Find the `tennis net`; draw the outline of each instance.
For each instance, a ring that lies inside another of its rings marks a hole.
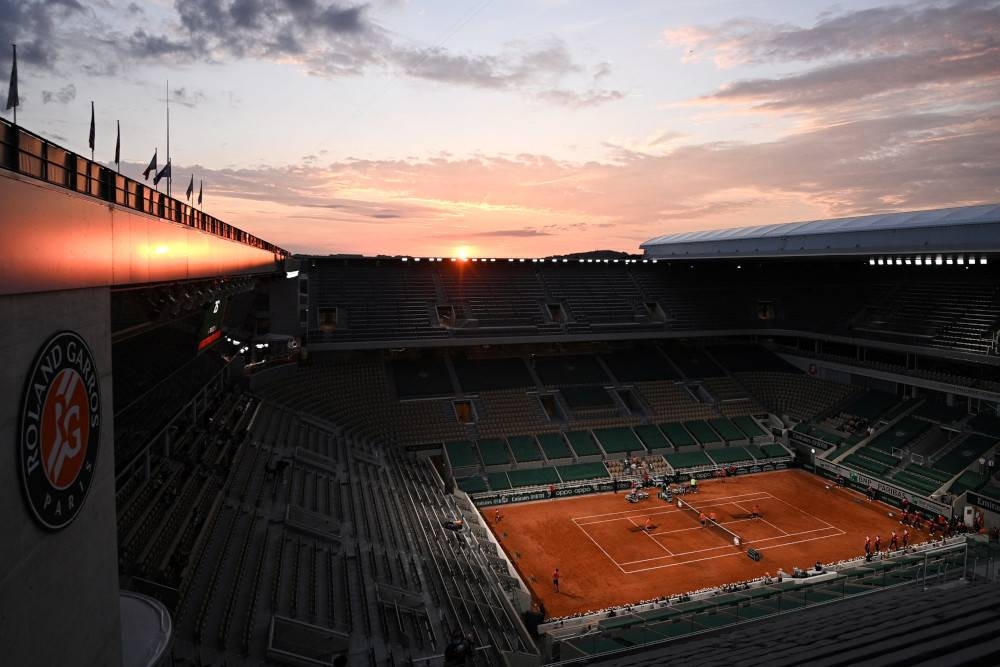
[[[710,512],[703,512],[678,497],[677,502],[678,507],[694,514],[696,519],[699,520],[703,513],[706,518],[706,525],[715,530],[721,535],[731,541],[734,546],[740,547],[743,543],[743,538],[710,518]]]

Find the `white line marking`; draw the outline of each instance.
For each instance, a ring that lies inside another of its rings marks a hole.
[[[643,528],[641,528],[641,532],[651,539],[657,546],[668,554],[668,555],[673,556],[674,554],[657,540]],[[638,527],[630,516],[628,519],[633,526]]]
[[[591,536],[587,532],[583,527],[578,524],[576,524],[580,529],[609,560],[624,574],[628,574],[618,563],[615,559],[613,559],[601,545]]]
[[[765,523],[785,535],[789,535],[790,534],[786,531],[770,522],[763,519],[763,516],[760,516],[755,520]],[[737,503],[733,503],[737,507],[743,511],[748,514],[752,514],[751,512],[742,506]],[[748,520],[754,520],[753,518]]]

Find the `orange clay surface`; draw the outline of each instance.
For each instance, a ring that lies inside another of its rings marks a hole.
[[[627,503],[623,491],[502,506],[502,520],[496,524],[494,507],[483,508],[484,517],[537,599],[544,600],[549,616],[562,616],[759,577],[768,572],[812,567],[817,560],[827,564],[863,554],[864,537],[880,535],[885,549],[893,529],[903,538],[897,510],[878,502],[870,502],[861,494],[833,486],[827,490],[828,481],[803,471],[789,470],[698,482],[699,493],[679,497],[705,513],[716,512],[718,522],[744,539],[741,547],[734,546],[731,538],[711,527],[702,528],[696,514],[656,498],[656,489],[650,489],[650,499],[633,504]],[[910,543],[926,541],[926,533],[910,528]],[[745,553],[751,546],[763,554],[761,561],[752,561]],[[552,574],[557,567],[561,573],[559,592],[553,591]],[[763,518],[749,518],[754,504],[758,505]],[[642,530],[648,516],[654,527],[648,531]]]

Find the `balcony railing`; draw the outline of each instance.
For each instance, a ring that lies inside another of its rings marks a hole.
[[[139,182],[124,176],[100,164],[65,149],[4,119],[0,119],[0,167],[107,202],[154,216],[273,253],[282,258],[289,256],[287,251]]]

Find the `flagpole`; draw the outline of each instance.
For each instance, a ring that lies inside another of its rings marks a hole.
[[[13,50],[12,78],[16,87],[16,44],[12,44]],[[17,126],[17,108],[18,104],[14,104],[13,109],[13,122],[14,126]]]
[[[166,85],[166,109],[167,131],[167,142],[166,146],[167,150],[167,165],[170,166],[170,125],[169,102],[170,91],[169,90],[169,81],[167,78]],[[172,169],[167,173],[168,187],[168,196],[171,196],[172,173]]]

